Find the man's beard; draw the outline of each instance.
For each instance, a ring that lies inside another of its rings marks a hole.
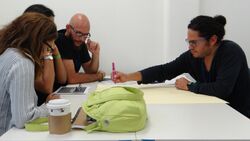
[[[81,49],[79,47],[84,44],[83,43],[82,41],[78,41],[74,40],[73,36],[72,35],[71,33],[70,36],[69,36],[72,41],[74,45],[75,50],[76,49]]]

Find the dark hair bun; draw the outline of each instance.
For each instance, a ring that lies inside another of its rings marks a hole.
[[[218,23],[224,26],[226,25],[226,18],[224,16],[220,15],[216,15],[216,17],[215,15],[213,19]]]

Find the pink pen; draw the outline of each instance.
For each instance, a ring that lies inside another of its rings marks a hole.
[[[112,74],[111,79],[114,80],[115,75],[116,75],[115,64],[116,63],[112,62]]]

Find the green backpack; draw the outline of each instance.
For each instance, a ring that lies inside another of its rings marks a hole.
[[[96,121],[84,128],[88,132],[96,131],[96,130],[100,131],[115,132],[131,132],[138,131],[144,128],[147,120],[147,115],[145,102],[143,98],[143,92],[137,88],[127,87],[113,87],[100,91],[96,91],[90,94],[87,100],[83,105],[83,109],[88,116]]]

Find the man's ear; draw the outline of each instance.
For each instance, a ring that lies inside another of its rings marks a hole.
[[[68,23],[66,26],[66,30],[65,35],[67,37],[71,34],[69,33],[70,31],[70,25]]]
[[[213,45],[217,44],[218,38],[216,35],[212,35],[214,36],[211,36],[210,40],[209,38],[210,45],[215,46]]]

